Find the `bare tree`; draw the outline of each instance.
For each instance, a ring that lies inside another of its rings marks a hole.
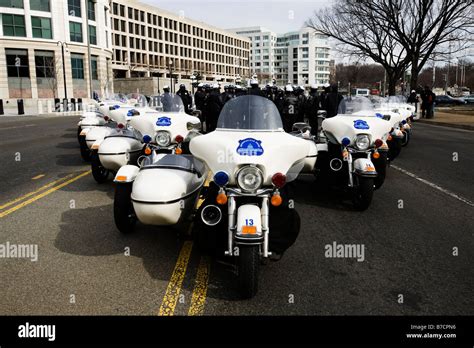
[[[426,62],[434,52],[441,54],[440,48],[446,49],[445,44],[455,42],[464,42],[472,29],[472,0],[377,0],[373,1],[363,0],[338,0],[332,6],[314,14],[307,22],[308,26],[322,33],[335,39],[340,43],[339,48],[344,53],[350,56],[370,58],[383,66],[387,74],[390,95],[394,95],[396,83],[399,79],[410,66],[412,71],[410,84],[412,88],[416,87],[418,75]]]
[[[57,97],[58,89],[58,83],[57,74],[62,73],[62,61],[55,55],[51,57],[45,57],[49,59],[44,59],[44,65],[42,73],[46,82],[55,99]]]
[[[416,89],[418,76],[428,60],[434,55],[438,57],[449,55],[448,60],[451,54],[464,49],[472,43],[474,17],[472,0],[386,0],[384,1],[368,1],[364,6],[375,15],[383,19],[387,24],[386,29],[394,39],[404,47],[410,60],[411,76],[410,85],[411,89]]]

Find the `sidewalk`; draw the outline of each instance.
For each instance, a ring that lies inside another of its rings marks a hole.
[[[474,130],[474,115],[450,113],[435,111],[434,118],[432,119],[421,119],[414,121],[417,122],[443,126],[470,130]]]

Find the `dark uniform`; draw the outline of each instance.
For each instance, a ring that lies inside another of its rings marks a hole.
[[[308,119],[309,124],[311,127],[311,133],[316,135],[319,127],[317,114],[320,108],[320,98],[319,98],[317,90],[312,88],[305,104],[305,114]]]
[[[176,94],[177,95],[180,97],[183,103],[185,111],[185,113],[190,114],[191,114],[192,102],[192,98],[191,94],[187,91],[185,85],[182,84]]]
[[[207,133],[211,132],[215,130],[217,126],[217,121],[221,110],[223,106],[220,96],[220,94],[217,89],[212,89],[208,95],[205,102],[205,108],[206,129]]]
[[[287,132],[291,132],[293,124],[296,122],[297,116],[299,112],[298,108],[299,104],[298,97],[292,92],[286,90],[283,103],[282,114],[281,113],[284,129]]]

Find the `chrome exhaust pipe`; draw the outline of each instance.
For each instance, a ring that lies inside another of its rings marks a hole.
[[[331,169],[336,172],[342,169],[343,165],[343,162],[338,158],[334,158],[330,161],[330,165],[329,163]]]
[[[215,205],[208,205],[202,209],[201,214],[201,218],[204,223],[209,226],[214,226],[218,224],[221,221],[222,217],[222,213],[220,208]]]

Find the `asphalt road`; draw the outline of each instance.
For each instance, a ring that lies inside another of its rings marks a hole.
[[[411,142],[389,170],[385,184],[375,195],[371,206],[366,212],[356,212],[343,196],[315,186],[312,176],[301,176],[296,183],[296,208],[302,217],[302,228],[298,239],[279,262],[272,262],[262,267],[258,295],[250,300],[240,300],[235,290],[235,277],[231,265],[199,254],[185,232],[139,225],[136,234],[121,236],[113,224],[113,183],[97,185],[88,171],[91,167],[81,160],[76,137],[77,116],[55,117],[0,118],[0,244],[38,244],[38,262],[14,258],[0,258],[0,315],[100,314],[105,315],[373,315],[474,315],[474,309],[474,237],[474,159],[471,153],[474,146],[474,132],[416,124]],[[363,244],[365,252],[362,263],[353,258],[325,258],[325,246],[334,243]]]

